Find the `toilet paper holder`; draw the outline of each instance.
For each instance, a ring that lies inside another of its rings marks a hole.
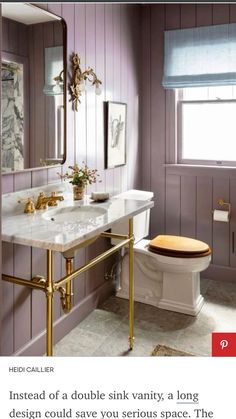
[[[231,211],[231,204],[226,202],[222,199],[220,199],[217,201],[218,205],[223,206],[227,206],[229,214],[230,217]]]

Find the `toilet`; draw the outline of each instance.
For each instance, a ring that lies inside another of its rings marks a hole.
[[[197,315],[203,306],[204,300],[200,292],[200,272],[204,271],[209,266],[211,259],[211,250],[207,244],[201,241],[187,237],[167,235],[160,235],[151,240],[144,239],[149,233],[150,209],[134,217],[134,234],[135,238],[134,247],[134,300],[152,305],[164,309],[195,316]],[[128,252],[122,257],[121,268],[120,287],[117,291],[117,296],[121,298],[128,298],[129,294],[129,261]],[[152,200],[153,196],[153,192],[131,190],[118,195],[122,199]],[[118,233],[124,233],[128,228],[123,223],[119,223],[112,231]]]

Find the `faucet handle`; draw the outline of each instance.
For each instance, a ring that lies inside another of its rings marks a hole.
[[[45,196],[44,192],[40,192],[38,196],[37,201],[35,208],[38,210],[42,209],[46,209],[47,205],[44,201]]]
[[[35,212],[35,207],[32,196],[27,198],[20,199],[19,198],[18,203],[25,203],[24,213],[30,214]]]
[[[58,193],[63,193],[58,191],[59,192],[51,192],[51,196],[48,199],[48,206],[57,206],[57,201],[61,201],[65,199],[64,198],[62,195],[58,195]]]

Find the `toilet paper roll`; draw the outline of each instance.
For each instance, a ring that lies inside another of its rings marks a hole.
[[[225,222],[229,222],[229,211],[218,210],[214,210],[213,213],[213,220],[216,221]]]

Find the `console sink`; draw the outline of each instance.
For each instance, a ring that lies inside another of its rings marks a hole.
[[[86,223],[90,222],[107,213],[106,209],[100,207],[96,207],[89,205],[85,205],[83,206],[72,206],[61,208],[53,209],[46,212],[42,214],[42,218],[46,220],[58,223],[71,222]]]

